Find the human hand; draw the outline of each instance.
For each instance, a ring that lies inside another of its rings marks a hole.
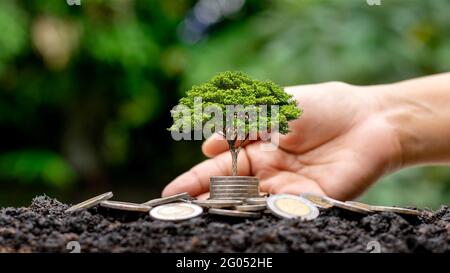
[[[400,150],[399,144],[394,131],[382,113],[377,88],[356,86],[338,82],[329,82],[320,84],[286,87],[286,91],[294,95],[304,113],[299,119],[290,123],[291,134],[280,135],[279,148],[272,152],[261,148],[262,141],[252,142],[245,146],[239,154],[238,165],[238,175],[253,175],[260,178],[260,191],[273,194],[282,193],[298,194],[304,192],[313,192],[339,199],[350,199],[361,193],[382,175],[393,170],[398,166]],[[202,149],[205,155],[212,158],[200,163],[187,172],[179,176],[164,189],[163,196],[185,191],[194,196],[205,197],[209,190],[209,177],[214,176],[231,175],[231,158],[226,141],[216,136],[205,141]]]

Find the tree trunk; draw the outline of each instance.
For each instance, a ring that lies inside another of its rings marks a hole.
[[[236,140],[228,140],[229,149],[231,154],[232,160],[232,176],[236,176],[237,174],[237,156],[238,158],[239,149],[236,148],[235,145]]]
[[[232,160],[232,176],[236,176],[237,174],[237,165],[238,151],[234,150],[236,149],[231,149],[230,152],[231,152]]]

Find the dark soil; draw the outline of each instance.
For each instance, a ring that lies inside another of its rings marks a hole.
[[[79,241],[82,252],[368,252],[367,245],[370,241],[377,241],[381,246],[381,252],[450,252],[450,208],[444,205],[434,213],[423,217],[403,216],[392,213],[378,213],[370,215],[360,215],[335,208],[321,212],[318,218],[310,222],[303,222],[296,220],[279,219],[267,214],[263,218],[255,220],[240,220],[208,215],[177,223],[152,220],[146,213],[125,213],[98,207],[70,214],[63,213],[68,206],[46,196],[39,196],[33,200],[29,208],[5,208],[0,210],[0,252],[70,252],[66,248],[68,241]]]

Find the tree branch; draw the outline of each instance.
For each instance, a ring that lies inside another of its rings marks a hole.
[[[249,138],[249,134],[246,134],[245,139],[242,141],[240,143],[237,149],[238,152],[241,150],[245,143],[248,139]]]

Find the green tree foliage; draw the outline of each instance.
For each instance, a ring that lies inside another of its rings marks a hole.
[[[61,157],[54,153],[46,151],[32,150],[28,149],[23,151],[16,151],[0,155],[0,179],[7,180],[19,180],[26,183],[33,183],[37,181],[42,181],[51,186],[63,186],[68,184],[74,182],[75,175],[72,169]]]
[[[450,70],[450,63],[443,60],[450,60],[450,17],[448,13],[450,1],[444,0],[407,0],[385,1],[379,6],[370,6],[363,0],[310,0],[300,1],[282,0],[272,2],[263,12],[254,14],[244,21],[210,35],[208,39],[190,48],[190,73],[184,74],[184,85],[188,86],[208,79],[215,71],[234,70],[241,70],[258,78],[269,78],[278,83],[285,85],[294,85],[305,82],[311,83],[336,80],[359,84],[371,84],[395,81]]]
[[[301,111],[298,107],[295,100],[279,86],[270,81],[259,81],[253,79],[241,72],[232,72],[228,71],[217,74],[209,81],[203,84],[195,86],[188,90],[186,96],[179,101],[179,106],[186,106],[189,110],[187,118],[182,112],[175,110],[171,111],[175,124],[168,130],[175,131],[180,131],[187,127],[191,129],[201,128],[215,118],[218,122],[211,123],[216,131],[227,140],[232,157],[232,174],[237,176],[237,157],[242,147],[253,132],[255,138],[262,130],[271,131],[270,128],[277,128],[278,133],[285,134],[289,133],[288,121],[296,119],[301,115]],[[196,103],[197,99],[201,99],[201,112],[196,111]],[[215,109],[214,114],[206,111],[209,107]]]
[[[125,1],[81,1],[81,5],[68,5],[66,1],[43,0],[39,1],[17,0],[0,1],[0,124],[3,140],[0,144],[0,182],[24,182],[29,181],[58,186],[76,180],[94,184],[100,181],[112,181],[110,172],[117,171],[127,178],[136,173],[133,168],[140,165],[140,177],[147,171],[156,173],[152,168],[163,169],[156,163],[146,166],[142,164],[148,156],[155,156],[162,152],[151,143],[164,137],[164,120],[159,127],[161,132],[148,136],[147,127],[158,122],[165,104],[176,100],[176,81],[181,69],[184,53],[177,39],[177,27],[190,7],[191,3],[178,0],[159,1],[153,0]],[[56,175],[47,175],[49,167],[61,166],[61,171]]]

